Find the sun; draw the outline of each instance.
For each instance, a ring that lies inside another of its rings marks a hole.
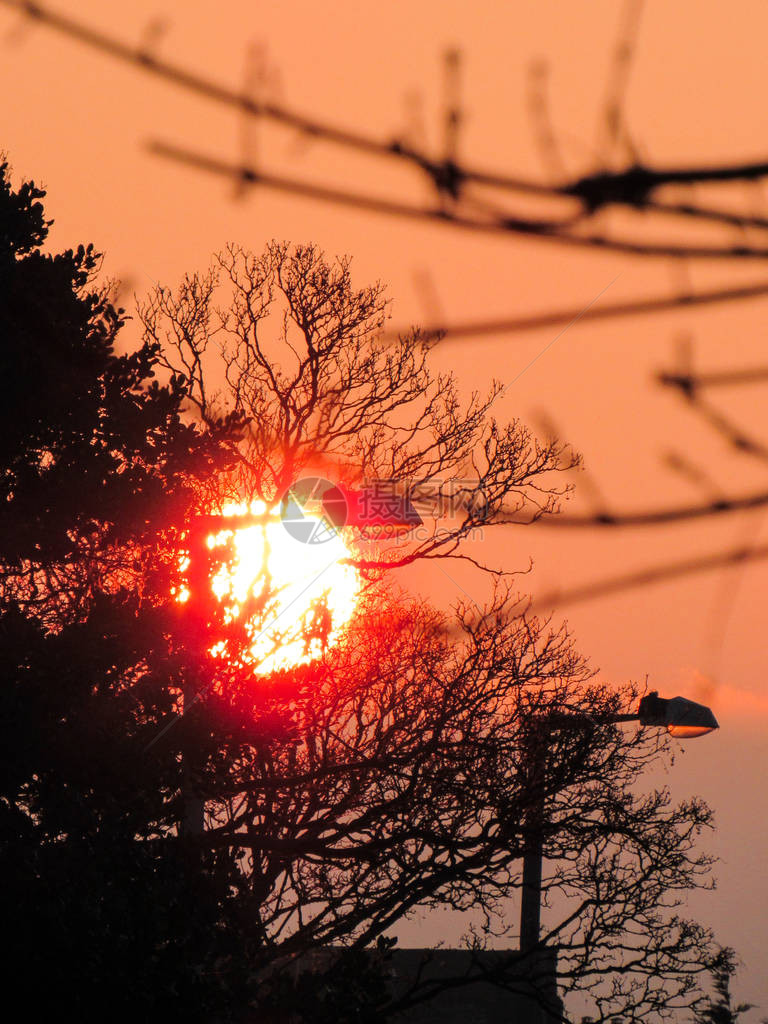
[[[222,605],[225,625],[240,620],[247,637],[245,651],[239,650],[235,657],[261,675],[311,662],[341,636],[356,607],[361,581],[357,569],[344,561],[352,556],[339,531],[331,530],[318,518],[316,528],[324,534],[322,543],[302,543],[286,529],[276,513],[270,514],[262,502],[247,504],[229,504],[221,510],[222,517],[253,517],[246,525],[210,532],[206,538],[206,546],[213,555],[215,570],[210,580],[211,593]],[[219,640],[209,651],[216,658],[235,658],[228,640]],[[189,600],[189,589],[182,586],[176,598],[181,601]]]

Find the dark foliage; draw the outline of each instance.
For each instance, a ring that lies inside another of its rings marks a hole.
[[[696,1019],[698,1024],[736,1024],[743,1015],[753,1008],[753,1004],[745,1003],[733,1004],[730,988],[737,969],[737,960],[734,950],[729,947],[719,949],[710,966],[710,971],[716,998],[710,997],[703,1001]]]
[[[114,344],[124,316],[91,281],[100,261],[91,245],[52,256],[41,250],[47,234],[40,189],[28,182],[14,191],[5,164],[0,171],[0,712],[3,758],[0,774],[0,874],[4,880],[0,909],[6,935],[6,999],[23,999],[32,1020],[54,1009],[58,1014],[148,1020],[166,1011],[173,1018],[212,1020],[242,1000],[247,929],[239,928],[244,906],[234,902],[230,867],[181,847],[175,837],[180,767],[175,749],[149,759],[143,749],[173,705],[172,627],[168,611],[150,597],[174,576],[179,532],[196,500],[196,479],[227,464],[226,443],[237,423],[231,419],[200,430],[183,418],[185,383],[179,376],[162,386],[153,377],[158,351],[147,344],[134,353],[118,355]]]

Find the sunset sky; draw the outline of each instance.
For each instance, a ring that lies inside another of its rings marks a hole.
[[[435,203],[426,179],[397,161],[362,155],[274,124],[246,122],[241,114],[29,20],[4,1],[0,8],[0,82],[4,95],[0,139],[17,181],[30,177],[47,189],[51,250],[91,241],[105,254],[103,276],[121,279],[126,308],[157,282],[174,286],[185,271],[205,269],[213,252],[232,241],[259,252],[271,238],[317,242],[328,254],[350,254],[356,284],[384,281],[392,297],[392,326],[495,320],[768,281],[768,260],[725,261],[635,257],[511,235],[478,233],[367,212],[264,188],[239,189],[233,181],[185,167],[149,152],[157,141],[272,174],[414,204]],[[549,113],[564,172],[568,178],[627,163],[627,150],[606,145],[604,111],[625,4],[612,0],[585,3],[424,0],[385,4],[348,0],[182,4],[175,0],[136,0],[129,5],[53,0],[51,9],[233,89],[260,88],[261,98],[386,142],[399,135],[439,157],[443,143],[445,52],[460,51],[458,161],[552,185],[562,173],[536,142],[541,128],[531,110],[531,68],[546,66]],[[710,704],[722,725],[718,734],[678,746],[675,764],[652,782],[669,786],[677,798],[698,793],[715,808],[718,830],[704,845],[720,857],[717,892],[697,894],[688,907],[745,961],[735,991],[768,1013],[765,918],[768,901],[766,795],[768,564],[762,559],[586,600],[552,604],[552,593],[743,547],[768,545],[767,508],[691,522],[630,529],[515,527],[481,541],[484,559],[534,571],[519,582],[569,623],[582,649],[606,681],[646,680],[664,695],[683,694]],[[466,393],[514,381],[495,407],[499,419],[519,418],[540,433],[550,424],[583,455],[585,472],[575,473],[571,515],[670,508],[768,490],[768,460],[737,452],[678,395],[654,382],[658,371],[673,368],[683,338],[700,372],[768,367],[768,297],[747,301],[481,337],[446,339],[433,350],[434,368],[455,371]],[[728,6],[714,0],[647,1],[642,8],[623,109],[629,136],[640,159],[653,166],[719,165],[765,159],[768,7],[758,0]],[[745,432],[768,446],[768,380],[711,391],[706,397]],[[437,568],[410,581],[428,594],[482,601],[487,585],[476,572],[451,566],[449,580]],[[691,188],[677,197],[768,217],[768,194],[762,186],[741,184],[723,193]],[[401,945],[459,942],[466,920],[414,921],[397,930]],[[757,241],[732,229],[711,233],[671,220],[653,238],[731,245]],[[649,235],[641,218],[609,210],[596,224],[601,230]],[[507,202],[509,211],[526,217],[548,216],[553,208],[522,198]],[[139,338],[135,320],[123,331],[126,346]]]

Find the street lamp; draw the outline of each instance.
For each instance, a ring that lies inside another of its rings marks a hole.
[[[716,719],[710,708],[679,696],[669,699],[660,698],[655,690],[640,700],[637,718],[642,726],[665,726],[670,734],[676,738],[695,738],[705,735],[719,727]]]
[[[637,713],[601,715],[598,719],[588,714],[572,713],[555,714],[557,723],[591,722],[597,724],[637,721],[643,726],[666,728],[670,735],[679,739],[700,737],[720,727],[710,708],[679,696],[668,699],[659,697],[658,692],[652,691],[640,700]],[[522,893],[520,927],[520,952],[527,953],[539,944],[543,848],[542,826],[543,796],[529,814],[523,861]]]

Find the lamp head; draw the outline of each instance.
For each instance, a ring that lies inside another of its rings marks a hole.
[[[653,691],[640,700],[638,715],[641,724],[646,725],[666,727],[671,736],[678,738],[693,738],[701,736],[719,728],[716,718],[710,708],[679,696],[669,699],[660,698],[657,692]]]

